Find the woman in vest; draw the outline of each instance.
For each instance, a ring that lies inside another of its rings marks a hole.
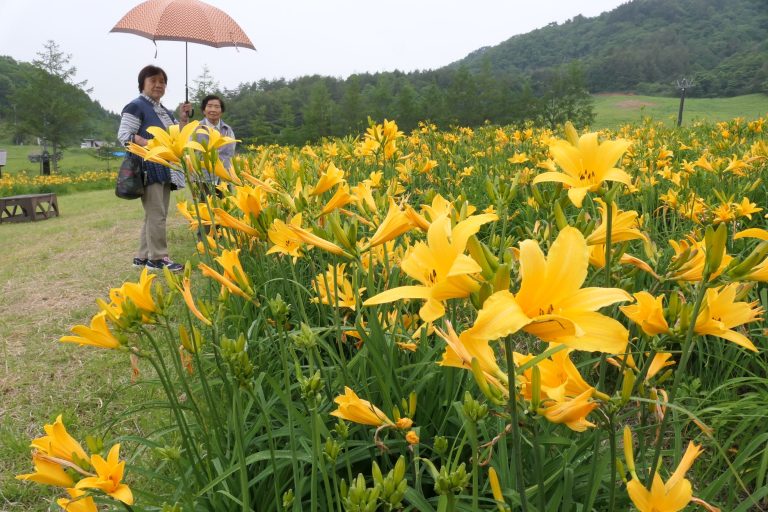
[[[170,192],[184,187],[185,181],[182,173],[156,163],[144,161],[145,181],[145,190],[141,200],[145,215],[141,231],[139,248],[133,260],[134,267],[145,267],[151,270],[161,270],[167,267],[170,271],[177,272],[183,270],[183,266],[170,260],[168,253],[166,231],[166,221],[170,199]],[[161,104],[160,100],[165,93],[167,82],[167,75],[163,69],[150,65],[143,68],[138,75],[138,87],[140,95],[124,107],[118,132],[118,140],[125,145],[131,142],[143,146],[153,137],[146,129],[155,126],[165,129],[174,124],[187,125],[192,104],[186,103],[180,107],[180,118],[178,122],[172,112]]]

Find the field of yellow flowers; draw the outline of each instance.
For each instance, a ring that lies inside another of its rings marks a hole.
[[[117,171],[99,171],[73,172],[51,175],[29,175],[27,171],[21,171],[17,173],[5,173],[0,179],[0,196],[9,196],[22,194],[52,192],[57,193],[63,193],[75,191],[93,190],[113,187],[117,176]]]
[[[391,121],[371,125],[364,135],[302,147],[252,147],[226,170],[216,149],[232,141],[211,130],[205,144],[195,142],[196,123],[155,133],[149,147],[130,150],[186,172],[194,200],[177,204],[199,241],[197,255],[181,275],[147,273],[110,291],[88,325],[78,325],[60,341],[122,351],[138,375],[163,391],[165,417],[151,435],[84,441],[88,432],[68,432],[60,416],[32,441],[31,472],[16,478],[62,487],[59,505],[66,510],[240,510],[598,511],[761,510],[767,506],[768,440],[763,418],[768,389],[764,311],[768,301],[768,253],[765,118],[672,129],[648,123],[611,132],[579,133],[570,124],[556,132],[525,126],[439,131],[428,123],[406,135]],[[201,195],[208,169],[220,179],[219,194]]]

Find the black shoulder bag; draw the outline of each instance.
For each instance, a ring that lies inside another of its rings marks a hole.
[[[135,199],[141,197],[144,193],[144,180],[143,159],[132,153],[127,153],[125,158],[122,163],[118,172],[117,181],[115,192],[116,196],[125,199]]]

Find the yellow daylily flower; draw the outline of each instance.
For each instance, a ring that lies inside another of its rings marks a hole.
[[[193,121],[196,123],[197,133],[201,133],[205,135],[202,139],[202,145],[208,153],[209,152],[214,149],[218,149],[226,145],[239,142],[241,141],[228,136],[223,136],[215,127],[204,125],[200,126],[198,121]]]
[[[707,250],[704,239],[697,241],[690,236],[689,239],[678,242],[673,240],[669,241],[675,253],[672,260],[672,264],[677,264],[678,260],[685,258],[685,260],[670,277],[675,280],[684,281],[699,281],[702,279],[706,260],[706,254]],[[719,268],[710,275],[710,281],[714,279],[721,274],[731,261],[732,257],[726,253],[725,247]]]
[[[259,216],[263,210],[265,193],[262,188],[245,185],[235,187],[234,203],[241,211],[246,218],[251,214],[254,218]]]
[[[673,354],[665,352],[656,353],[652,361],[646,374],[645,380],[648,381],[666,367],[671,366],[677,364],[673,359],[672,361]]]
[[[464,333],[460,336],[455,332],[450,322],[446,322],[446,330],[444,331],[436,327],[435,331],[446,343],[446,347],[439,365],[465,369],[472,371],[472,360],[476,359],[487,381],[496,387],[504,396],[508,396],[509,392],[507,384],[508,380],[507,376],[498,366],[495,355],[487,340],[474,339]]]
[[[319,195],[330,189],[344,180],[344,171],[336,167],[333,162],[331,162],[324,173],[320,177],[314,188],[310,193],[310,195]]]
[[[636,301],[635,305],[621,306],[618,308],[631,320],[640,326],[645,333],[651,336],[668,333],[669,331],[669,326],[664,316],[663,304],[664,294],[654,298],[651,294],[645,291],[641,291],[633,294]]]
[[[65,489],[71,498],[72,499],[62,498],[57,499],[57,504],[66,512],[98,512],[98,508],[95,503],[94,499],[84,491],[73,488]]]
[[[320,216],[325,215],[356,200],[356,197],[350,193],[350,187],[346,184],[342,183],[337,189],[333,196],[326,204],[320,212]]]
[[[203,263],[199,263],[198,267],[201,271],[203,276],[211,278],[218,282],[222,285],[222,292],[225,287],[232,293],[241,297],[247,300],[251,300],[252,296],[242,290],[239,286],[223,275],[215,271],[215,270]]]
[[[236,218],[221,208],[214,208],[213,210],[216,222],[220,226],[232,228],[254,237],[258,236],[258,231],[243,220]]]
[[[374,247],[389,241],[410,230],[413,226],[408,216],[399,205],[396,204],[394,200],[390,199],[390,205],[386,216],[383,220],[363,251],[370,247]]]
[[[364,205],[372,213],[379,211],[372,193],[371,183],[366,180],[350,188],[351,192],[355,198],[356,203],[361,209]]]
[[[199,310],[194,301],[191,288],[191,282],[189,277],[184,277],[182,280],[182,285],[179,289],[186,304],[191,313],[205,324],[209,326],[213,323]]]
[[[744,238],[756,238],[764,241],[768,241],[768,230],[763,229],[759,228],[751,228],[740,231],[733,236],[734,240]]]
[[[126,282],[120,289],[126,299],[128,299],[135,305],[144,312],[148,313],[152,313],[158,310],[151,293],[151,285],[156,276],[150,273],[144,268],[137,283],[131,282]]]
[[[154,154],[157,152],[151,152],[149,148],[130,142],[126,148],[130,152],[138,156],[147,161],[153,162],[167,167],[171,167],[174,165],[172,163],[167,161],[163,158]]]
[[[77,464],[87,463],[88,457],[81,445],[67,432],[62,420],[62,415],[58,415],[54,423],[44,425],[44,430],[47,435],[37,438],[32,441],[30,446],[45,455]]]
[[[584,431],[589,427],[596,426],[585,418],[592,411],[598,407],[598,403],[589,401],[594,391],[591,387],[576,397],[548,404],[539,411],[549,422],[560,424],[564,424],[573,431],[580,432]]]
[[[678,466],[667,482],[664,483],[658,471],[655,474],[650,490],[646,489],[639,479],[635,470],[631,432],[628,427],[624,428],[624,444],[625,456],[632,478],[627,484],[627,491],[630,498],[640,512],[678,512],[683,510],[693,499],[691,483],[685,478],[685,474],[690,468],[695,460],[702,452],[701,446],[690,442],[683,457]]]
[[[128,505],[132,505],[134,501],[132,492],[128,485],[121,482],[123,477],[125,461],[119,461],[119,454],[120,444],[115,444],[110,450],[106,460],[97,454],[91,457],[91,463],[96,473],[95,477],[87,477],[79,481],[74,488],[79,489],[98,489],[104,492],[113,498],[122,502]]]
[[[467,218],[452,228],[450,219],[444,215],[434,220],[427,233],[427,243],[419,242],[411,248],[401,264],[402,270],[412,278],[420,282],[421,286],[402,286],[382,292],[364,302],[365,306],[376,305],[403,299],[422,299],[427,300],[418,313],[425,322],[432,322],[445,314],[444,301],[451,298],[468,297],[471,292],[479,288],[479,283],[470,276],[481,272],[481,267],[470,257],[464,253],[469,237],[478,232],[482,224],[497,220],[497,215],[484,214]]]
[[[594,392],[594,388],[586,383],[569,356],[573,349],[567,349],[556,353],[535,365],[539,370],[541,397],[561,402],[576,397],[589,390]],[[522,393],[525,398],[530,400],[532,396],[533,368],[531,367],[524,371],[520,377],[523,383]],[[535,358],[533,354],[525,354],[513,353],[515,365],[520,366]]]
[[[612,214],[611,244],[637,239],[648,240],[647,236],[639,230],[638,214],[635,210],[629,211],[619,211],[616,202],[611,202]],[[587,245],[605,245],[607,238],[607,204],[602,200],[597,198],[595,199],[600,205],[600,210],[602,218],[602,222],[587,238]]]
[[[293,257],[294,261],[301,256],[300,248],[303,242],[293,231],[288,228],[288,224],[279,219],[274,219],[272,225],[269,229],[267,235],[270,240],[274,245],[265,254],[272,254],[277,252],[289,255]],[[291,219],[290,224],[300,226],[302,219],[301,212]]]
[[[345,307],[354,311],[356,308],[356,300],[366,288],[364,287],[353,289],[352,284],[345,276],[345,264],[332,265],[328,264],[328,270],[323,274],[319,274],[312,282],[313,287],[318,296],[311,299],[312,303],[320,303],[332,306]]]
[[[104,348],[113,349],[118,348],[123,344],[111,332],[106,322],[107,311],[101,311],[93,316],[89,326],[81,325],[77,325],[71,328],[72,333],[76,336],[67,335],[60,338],[60,342],[71,343],[76,343],[80,345],[89,345]]]
[[[380,427],[385,425],[394,426],[394,422],[390,419],[377,407],[373,405],[367,400],[360,399],[352,389],[345,386],[345,393],[336,397],[334,401],[339,407],[330,413],[333,416],[349,421],[360,424]]]
[[[514,333],[521,329],[545,341],[561,343],[579,350],[624,353],[628,340],[628,332],[618,321],[598,313],[598,309],[619,302],[633,300],[627,292],[618,288],[580,288],[587,276],[589,257],[589,249],[583,236],[575,227],[565,227],[550,248],[548,256],[544,255],[536,241],[526,240],[520,243],[519,260],[522,283],[517,295],[505,290],[494,293],[486,300],[469,332],[472,337],[491,340]]]
[[[758,302],[735,302],[736,295],[739,287],[739,283],[734,283],[715,289],[707,289],[704,304],[695,322],[694,331],[698,334],[720,337],[737,344],[754,352],[758,352],[758,348],[744,335],[732,329],[747,323],[761,320],[763,311]]]
[[[283,225],[296,236],[295,237],[302,242],[319,248],[336,255],[341,255],[349,257],[349,255],[342,248],[331,242],[315,235],[309,231],[291,223],[291,224]]]
[[[622,253],[619,259],[618,263],[624,265],[631,265],[651,275],[657,279],[661,277],[652,269],[648,263],[630,254]],[[605,267],[605,245],[591,245],[590,249],[589,264],[600,269]]]
[[[224,276],[235,283],[248,294],[252,296],[254,292],[252,288],[251,280],[245,272],[239,258],[240,249],[234,250],[223,250],[215,260],[221,265],[224,270]]]
[[[169,126],[167,131],[163,128],[154,126],[146,129],[154,137],[148,141],[147,146],[150,156],[159,157],[170,163],[179,165],[186,149],[191,149],[204,152],[205,148],[198,142],[191,137],[198,127],[200,121],[192,121],[182,128],[178,125]]]
[[[179,201],[177,204],[177,209],[181,214],[190,224],[190,229],[197,230],[200,224],[204,226],[210,226],[212,223],[211,215],[207,204],[203,202],[197,204],[197,210],[194,204],[189,205],[187,201]]]
[[[562,183],[568,187],[568,197],[576,207],[580,207],[587,192],[596,192],[604,181],[615,181],[631,186],[631,178],[626,172],[614,166],[631,145],[630,141],[620,140],[606,141],[599,145],[597,133],[590,133],[583,135],[577,140],[577,133],[571,124],[567,122],[566,131],[569,140],[555,140],[551,143],[549,148],[553,159],[564,172],[546,172],[536,176],[533,181],[534,185],[544,182],[552,181]]]
[[[432,221],[436,219],[441,215],[445,215],[450,217],[454,210],[453,205],[450,201],[446,200],[442,195],[436,194],[430,205],[421,205],[421,211]]]
[[[63,487],[70,487],[75,484],[73,478],[65,471],[61,465],[51,460],[40,452],[35,452],[32,456],[33,465],[35,469],[35,473],[18,475],[15,478],[19,480],[31,481],[42,484]]]
[[[213,174],[221,178],[224,182],[231,183],[238,185],[243,185],[242,180],[237,176],[234,165],[229,168],[225,167],[222,161],[217,159],[213,164]]]

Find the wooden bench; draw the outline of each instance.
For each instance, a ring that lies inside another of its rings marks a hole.
[[[59,216],[56,193],[45,193],[43,194],[30,194],[13,196],[0,198],[0,223],[7,222],[20,222],[33,221],[43,219],[47,219],[53,216]]]

